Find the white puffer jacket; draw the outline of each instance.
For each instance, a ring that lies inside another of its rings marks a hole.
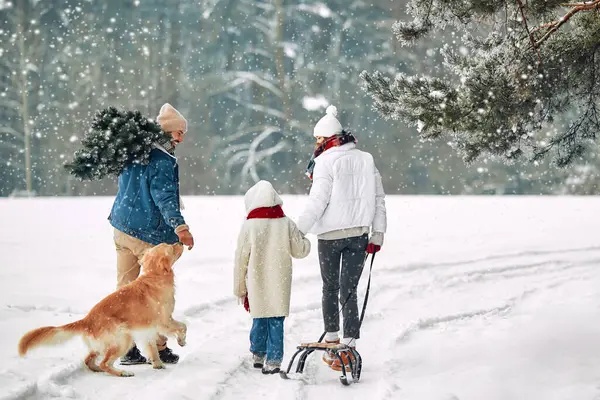
[[[303,237],[294,222],[286,217],[274,219],[249,219],[245,220],[239,235],[235,257],[233,294],[238,297],[248,294],[250,312],[253,318],[288,316],[289,312],[292,277],[292,258],[304,258],[309,254],[311,246],[309,240]],[[282,204],[282,200],[268,181],[260,181],[245,194],[245,204],[247,213],[255,209],[265,207],[271,207]]]
[[[387,225],[385,195],[380,174],[375,166],[372,154],[356,149],[355,143],[349,143],[341,146],[328,149],[316,158],[313,174],[313,182],[306,207],[298,221],[298,227],[301,232],[308,233],[321,234],[343,229],[363,227],[371,228],[372,232],[386,233]]]

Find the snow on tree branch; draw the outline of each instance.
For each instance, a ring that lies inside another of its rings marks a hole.
[[[234,100],[245,107],[252,110],[281,119],[285,119],[285,114],[281,111],[270,107],[258,104],[252,104],[247,102],[236,96],[230,95],[226,97]]]
[[[409,8],[414,20],[395,24],[394,31],[403,45],[408,45],[434,32],[450,27],[464,35],[438,49],[444,58],[443,71],[436,71],[436,76],[399,74],[392,79],[379,72],[362,71],[363,88],[374,100],[373,106],[384,118],[402,120],[415,128],[422,139],[446,137],[467,163],[485,155],[499,156],[508,161],[524,158],[536,162],[553,152],[557,166],[566,166],[583,156],[600,131],[600,122],[597,116],[600,99],[600,1],[565,4],[557,0],[544,1],[450,0],[411,0]],[[578,116],[568,127],[554,126],[554,120],[568,113]],[[562,7],[573,7],[566,15],[549,23],[542,22],[555,17]],[[568,21],[573,21],[569,29],[558,29]],[[476,35],[484,30],[490,33]]]
[[[266,126],[250,143],[246,143],[230,145],[223,151],[226,156],[231,155],[227,162],[227,168],[226,179],[229,183],[231,179],[231,170],[237,165],[242,164],[240,176],[240,185],[244,185],[250,177],[254,183],[260,180],[258,173],[258,167],[263,160],[283,151],[288,147],[287,143],[281,139],[277,140],[277,143],[267,148],[261,148],[261,145],[274,134],[280,132],[280,128],[273,126]]]
[[[596,0],[592,2],[582,3],[573,3],[561,4],[561,6],[566,7],[573,7],[570,11],[561,18],[560,19],[547,24],[545,24],[536,29],[536,31],[541,31],[545,29],[547,30],[539,40],[535,41],[534,47],[539,47],[543,43],[555,32],[572,17],[576,14],[582,11],[587,11],[596,10],[596,13],[600,8],[600,0]]]
[[[237,71],[232,73],[235,79],[226,85],[227,90],[231,89],[237,86],[248,82],[252,82],[258,85],[271,92],[278,97],[282,97],[283,93],[280,88],[275,85],[265,74],[261,74],[254,72],[241,71]]]
[[[286,141],[280,140],[277,144],[266,149],[258,150],[261,143],[271,136],[274,133],[280,130],[276,128],[267,128],[256,137],[249,146],[248,154],[244,165],[241,172],[241,182],[245,182],[249,174],[254,182],[258,182],[260,179],[257,172],[257,166],[262,160],[280,152],[286,148]]]
[[[280,129],[272,125],[262,125],[258,126],[252,126],[245,128],[238,129],[235,133],[224,138],[225,141],[229,143],[234,142],[249,134],[252,134],[256,132],[261,131],[272,129]],[[228,151],[229,149],[228,147],[223,151]]]
[[[11,127],[5,126],[0,126],[0,134],[8,134],[18,138],[23,138],[24,135],[20,132],[17,131]]]

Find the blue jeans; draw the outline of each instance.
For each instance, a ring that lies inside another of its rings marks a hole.
[[[252,327],[250,333],[250,351],[255,354],[261,356],[266,356],[267,363],[281,363],[284,352],[284,340],[283,342],[284,332],[283,328],[285,317],[271,317],[267,318],[254,318]]]

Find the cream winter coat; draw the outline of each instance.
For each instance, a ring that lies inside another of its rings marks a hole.
[[[310,253],[310,242],[300,232],[293,221],[286,217],[274,219],[248,219],[244,221],[238,240],[235,258],[234,281],[234,296],[241,297],[248,294],[250,312],[253,318],[260,318],[284,316],[289,316],[292,275],[292,258],[304,258]],[[282,200],[269,182],[261,181],[248,190],[245,196],[245,204],[247,214],[254,209],[282,205]]]
[[[376,167],[371,154],[357,149],[354,143],[349,143],[344,145],[328,149],[315,159],[315,165],[313,175],[313,182],[306,207],[298,221],[298,228],[305,233],[321,234],[344,229],[363,227],[370,228],[372,232],[385,233],[387,228],[385,197],[381,177]]]

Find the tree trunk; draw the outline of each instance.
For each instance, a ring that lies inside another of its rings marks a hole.
[[[286,83],[285,62],[285,57],[283,48],[284,34],[284,16],[282,4],[282,0],[275,0],[276,20],[274,46],[276,70],[280,88],[282,92],[282,97],[283,111],[285,116],[284,120],[280,122],[280,128],[282,133],[284,133],[288,122],[292,119],[292,113],[290,105],[290,101]]]
[[[181,69],[182,65],[181,58],[183,52],[181,38],[181,27],[178,16],[180,12],[180,7],[177,6],[171,16],[171,20],[170,25],[171,29],[170,52],[170,61],[167,67],[167,81],[169,84],[166,100],[172,105],[181,107],[180,100],[180,92],[179,88],[182,82],[181,78]]]
[[[21,116],[23,124],[24,146],[25,183],[28,194],[32,192],[31,156],[30,140],[29,109],[29,100],[27,72],[24,24],[26,23],[24,6],[24,2],[18,2],[20,6],[17,11],[17,28],[18,42],[20,55],[19,60],[20,66],[21,106]]]
[[[332,35],[331,55],[329,76],[333,77],[332,99],[334,104],[340,106],[341,92],[341,78],[340,76],[341,52],[343,36],[344,15],[338,15],[335,35]]]

